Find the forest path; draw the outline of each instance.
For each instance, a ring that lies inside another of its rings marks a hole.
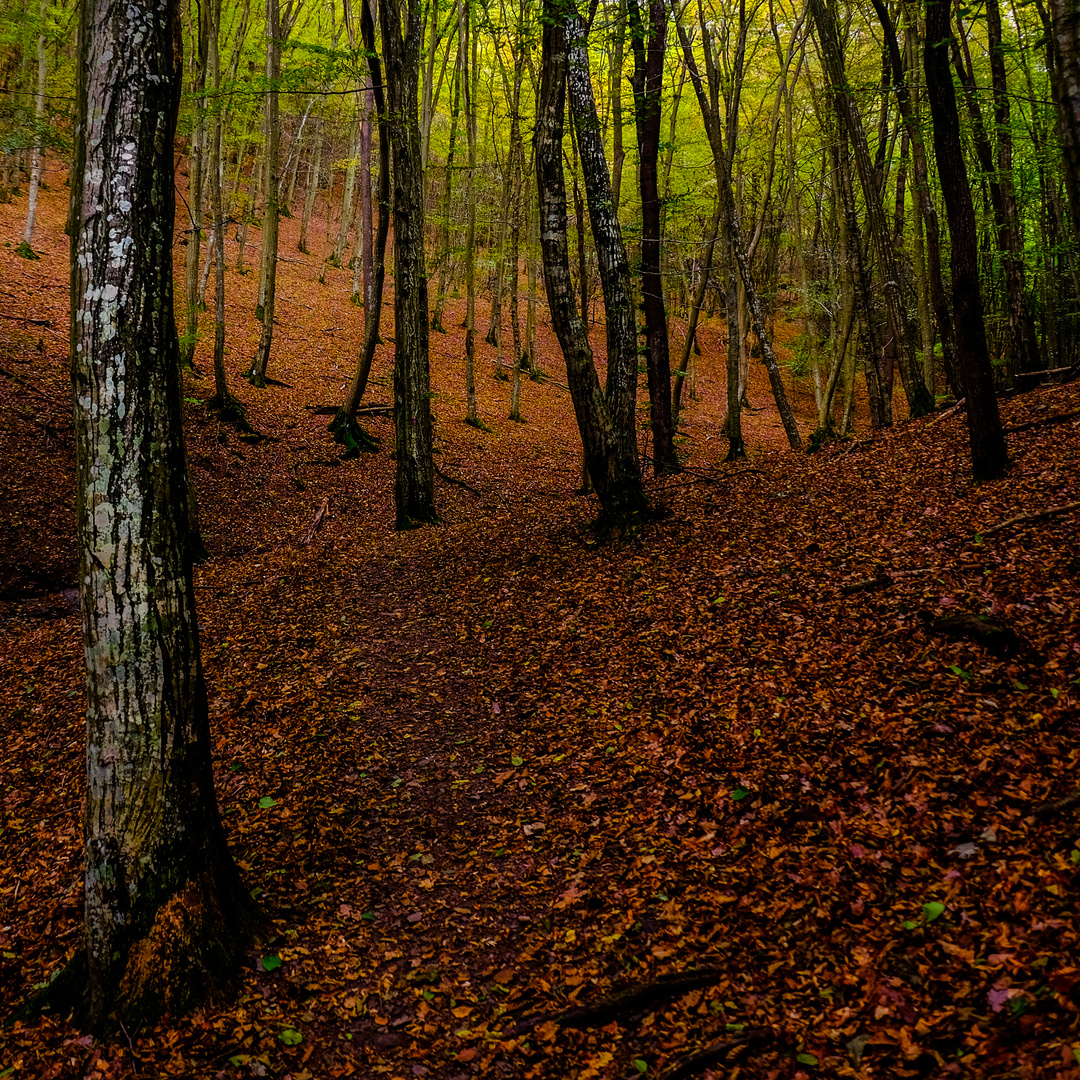
[[[470,488],[436,480],[442,525],[394,533],[389,420],[371,420],[384,452],[342,464],[316,410],[334,402],[350,369],[359,314],[348,305],[344,270],[317,285],[318,259],[284,263],[274,391],[237,386],[263,439],[249,442],[206,410],[207,378],[186,380],[188,445],[210,557],[195,576],[214,735],[216,779],[231,847],[273,922],[235,1001],[97,1045],[59,1019],[0,1034],[0,1066],[30,1076],[581,1078],[657,1074],[700,1048],[765,1028],[772,1043],[731,1050],[744,1078],[858,1075],[857,1056],[878,1075],[944,1075],[947,1061],[969,1076],[1074,1076],[1080,959],[1074,822],[1033,810],[1074,786],[1080,728],[1080,583],[1075,510],[990,531],[1013,517],[1080,501],[1080,386],[1043,390],[1002,402],[1015,466],[1006,478],[974,489],[968,481],[963,416],[923,419],[804,458],[778,451],[775,413],[748,416],[752,461],[725,467],[719,350],[712,328],[685,434],[695,471],[649,486],[668,511],[630,545],[598,547],[588,527],[595,504],[573,493],[579,477],[570,402],[556,385],[525,385],[523,426],[504,421],[509,390],[485,362],[478,382],[489,435],[463,425],[460,333],[432,336],[438,465]],[[64,348],[62,194],[48,191],[41,263],[1,252],[0,314],[32,313],[44,332],[0,324],[0,460],[6,549],[1,610],[0,1016],[59,965],[80,931],[83,750],[80,628],[63,592],[72,579],[71,454]],[[706,966],[714,983],[579,1029],[553,1018],[563,1010]],[[254,275],[230,275],[230,372],[252,348]],[[1004,621],[1013,636],[1007,650],[933,631],[933,620],[959,611]],[[386,326],[371,396],[385,395],[393,326]],[[3,237],[18,236],[17,211],[0,206]],[[551,338],[541,333],[543,367],[559,370]],[[310,544],[301,543],[324,499],[328,509]]]

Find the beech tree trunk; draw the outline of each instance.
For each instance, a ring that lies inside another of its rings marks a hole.
[[[1049,0],[1054,54],[1056,60],[1053,83],[1054,94],[1058,108],[1059,133],[1063,150],[1064,178],[1070,210],[1074,242],[1080,242],[1080,0]]]
[[[658,172],[664,67],[667,39],[667,15],[663,0],[649,0],[649,21],[647,31],[636,0],[627,0],[634,57],[633,86],[639,161],[638,172],[642,214],[641,267],[654,468],[658,476],[678,470],[678,462],[674,450],[668,329],[661,271],[662,230]]]
[[[433,487],[432,428],[429,371],[427,282],[424,261],[424,198],[418,96],[423,29],[420,0],[380,0],[379,8],[393,179],[395,298],[395,356],[394,373],[396,448],[395,508],[398,529],[437,521]]]
[[[37,198],[44,167],[45,150],[43,144],[44,133],[46,74],[47,76],[45,29],[49,0],[41,0],[39,13],[40,25],[37,40],[37,85],[35,97],[35,119],[37,127],[32,153],[26,224],[22,244],[24,254],[33,257],[32,241],[36,215]]]
[[[205,996],[229,988],[253,923],[253,907],[228,851],[213,788],[207,697],[200,660],[191,564],[198,542],[188,510],[189,485],[182,431],[178,344],[173,318],[173,146],[180,85],[177,5],[87,0],[82,11],[75,164],[72,184],[71,345],[78,474],[79,579],[86,662],[87,795],[85,813],[85,918],[82,951],[67,971],[85,996],[90,1022],[100,1028],[183,1011]]]
[[[535,149],[544,276],[552,324],[566,360],[567,374],[588,471],[601,505],[601,525],[623,527],[647,507],[634,438],[634,402],[636,390],[635,335],[627,285],[628,275],[619,227],[612,212],[611,193],[589,77],[584,29],[572,0],[544,0],[541,88],[536,121]],[[574,299],[569,260],[566,190],[562,159],[563,125],[568,77],[577,81],[571,92],[578,135],[590,135],[588,152],[583,138],[581,153],[588,184],[591,170],[590,214],[597,203],[592,229],[605,280],[608,332],[608,393],[602,391],[585,328]],[[611,279],[621,275],[621,285]]]
[[[927,44],[924,61],[926,82],[933,121],[935,151],[952,244],[952,293],[955,318],[958,368],[967,402],[966,412],[971,442],[972,469],[976,481],[988,480],[1006,471],[1009,462],[997,404],[986,340],[978,272],[978,252],[976,224],[960,136],[960,127],[948,57],[950,22],[948,0],[930,0],[927,16]]]

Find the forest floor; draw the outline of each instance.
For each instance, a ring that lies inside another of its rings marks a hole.
[[[963,414],[919,420],[857,437],[811,457],[789,453],[756,362],[746,429],[750,461],[723,465],[723,356],[717,327],[709,325],[680,444],[692,470],[648,487],[668,512],[625,546],[598,546],[589,527],[597,505],[576,493],[580,467],[569,396],[553,382],[523,384],[523,425],[507,422],[509,385],[492,377],[494,351],[481,344],[479,408],[491,434],[465,426],[460,311],[431,339],[439,470],[439,527],[393,532],[390,419],[368,421],[385,450],[343,463],[316,409],[339,404],[360,338],[361,312],[348,303],[350,273],[295,253],[296,220],[284,222],[272,389],[255,391],[236,374],[254,355],[256,273],[238,276],[230,240],[228,372],[260,439],[245,439],[201,404],[213,392],[205,337],[186,388],[188,445],[210,557],[197,571],[197,599],[214,728],[216,783],[232,849],[273,928],[246,967],[238,1000],[98,1043],[60,1018],[0,1029],[0,1077],[434,1077],[1080,1077],[1080,832],[1073,809],[1046,806],[1080,787],[1080,509],[1080,407],[1080,386],[1044,389],[1001,401],[1013,467],[1002,481],[971,485]],[[16,258],[26,198],[0,210],[0,1017],[58,969],[81,932],[81,809],[84,779],[82,645],[74,599],[73,443],[67,372],[66,192],[56,174],[42,204],[37,263]],[[389,304],[370,400],[388,401],[393,328]],[[553,338],[540,328],[541,367],[564,382]],[[804,383],[795,399],[807,433],[812,399]],[[308,546],[301,543],[324,499],[328,509]]]

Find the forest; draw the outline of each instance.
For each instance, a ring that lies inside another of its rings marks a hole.
[[[693,0],[194,0],[2,0],[0,46],[0,1077],[542,1078],[1080,1077],[1080,782],[1075,771],[1080,720],[1080,8],[1074,0]]]

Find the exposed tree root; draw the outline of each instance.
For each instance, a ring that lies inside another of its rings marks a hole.
[[[1015,524],[1042,519],[1074,510],[1080,509],[1080,502],[1074,502],[1055,507],[1048,508],[1032,513],[1017,515],[982,531],[984,536],[993,534]]]
[[[1034,811],[1035,816],[1044,818],[1053,817],[1066,812],[1080,806],[1080,789],[1060,799],[1046,802],[1037,807]]]

